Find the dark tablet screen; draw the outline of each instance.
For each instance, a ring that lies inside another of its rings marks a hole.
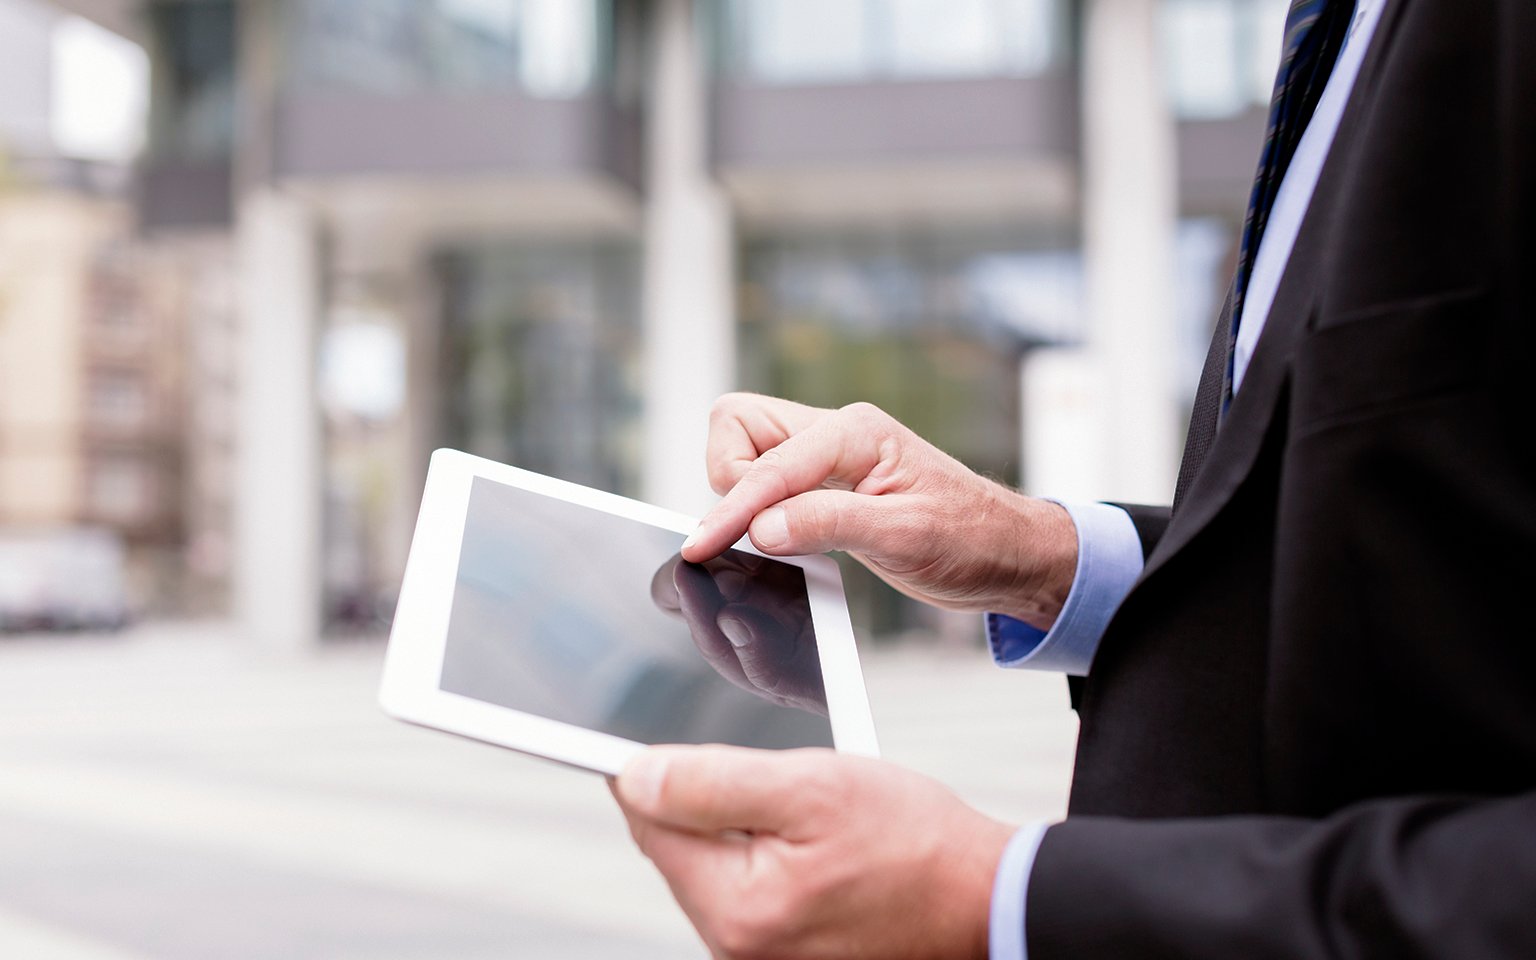
[[[440,681],[442,690],[648,744],[713,742],[768,748],[833,745],[804,572],[797,566],[733,550],[703,566],[680,560],[681,534],[476,476],[472,482]]]

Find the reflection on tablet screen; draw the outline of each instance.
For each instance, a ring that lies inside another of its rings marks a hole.
[[[803,570],[796,566],[733,550],[703,566],[680,560],[683,535],[478,477],[472,482],[440,685],[446,691],[645,743],[724,743],[769,748],[833,745]]]

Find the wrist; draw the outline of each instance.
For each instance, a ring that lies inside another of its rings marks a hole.
[[[989,611],[1010,616],[1040,630],[1049,631],[1059,616],[1071,591],[1078,561],[1078,537],[1076,527],[1068,510],[1058,503],[1007,491],[1016,500],[1012,507],[1015,522],[999,527],[1009,532],[1009,538],[999,555],[1010,558],[1012,575],[1006,582],[995,603],[988,607]]]
[[[951,892],[939,923],[952,926],[940,942],[961,948],[945,955],[985,958],[989,955],[993,889],[1000,863],[1016,829],[968,810],[971,815],[969,836],[954,837],[946,846],[946,860],[934,875],[948,878],[943,888]]]

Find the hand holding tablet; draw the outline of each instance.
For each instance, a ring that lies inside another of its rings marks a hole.
[[[840,750],[875,756],[875,739],[837,567],[826,557],[766,558],[744,543],[702,566],[682,561],[678,553],[695,520],[655,507],[453,451],[434,453],[390,640],[380,701],[395,717],[613,775],[645,744],[714,742],[756,747],[836,746]]]

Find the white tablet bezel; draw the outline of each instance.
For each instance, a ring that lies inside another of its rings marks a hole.
[[[698,520],[659,507],[449,449],[439,449],[433,453],[389,640],[380,695],[382,709],[396,718],[614,776],[644,745],[634,741],[485,702],[439,688],[471,485],[476,476],[685,535],[695,529]],[[838,751],[878,757],[878,745],[839,572],[834,562],[826,556],[774,558],[803,568],[820,658],[834,743]],[[735,549],[761,555],[744,537]]]

